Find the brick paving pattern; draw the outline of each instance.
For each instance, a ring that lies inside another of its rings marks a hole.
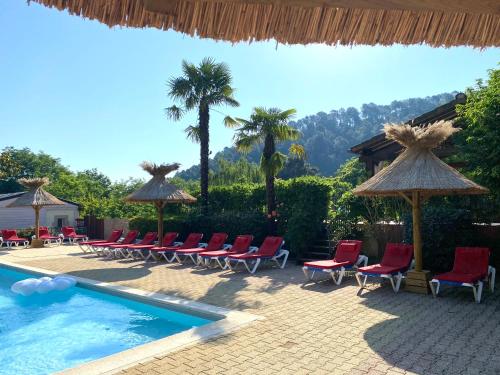
[[[118,260],[105,260],[80,253],[77,247],[63,246],[47,249],[1,251],[4,260],[88,278],[181,297],[223,307],[245,311],[265,317],[236,332],[174,352],[146,363],[142,363],[121,372],[125,374],[349,374],[357,375],[444,374],[500,374],[500,298],[497,292],[493,295],[485,291],[481,305],[474,303],[471,289],[445,289],[439,299],[403,292],[395,295],[388,285],[373,284],[359,296],[354,277],[346,278],[342,286],[335,286],[332,281],[305,284],[301,268],[290,263],[284,270],[264,266],[253,276],[245,272],[195,269],[185,266]]]

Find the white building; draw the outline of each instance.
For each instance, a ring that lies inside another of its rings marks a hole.
[[[35,215],[33,208],[29,207],[6,207],[25,192],[16,192],[18,193],[0,194],[0,229],[20,229],[34,227]],[[59,228],[66,225],[75,226],[75,221],[79,216],[79,206],[75,203],[60,199],[66,204],[57,206],[50,206],[42,208],[40,212],[40,226],[55,227]]]

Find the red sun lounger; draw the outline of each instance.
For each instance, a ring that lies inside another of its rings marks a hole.
[[[109,242],[93,244],[91,246],[94,252],[98,255],[107,255],[108,247],[114,245],[126,245],[135,243],[136,240],[139,235],[139,231],[136,230],[132,230],[127,233],[123,240],[115,242]]]
[[[198,264],[198,254],[205,251],[215,251],[223,249],[226,240],[229,234],[226,233],[213,233],[208,243],[209,244],[200,244],[200,246],[193,248],[187,248],[175,250],[174,257],[180,264],[187,260],[190,259],[195,265]]]
[[[152,248],[157,247],[158,244],[140,245],[133,245],[133,248],[129,248],[132,255],[132,257],[139,256],[146,260],[147,260],[152,256],[155,260],[159,260],[155,257],[155,253],[150,251]],[[168,232],[164,234],[162,242],[164,246],[169,246],[173,245],[175,241],[179,234],[176,232]],[[147,256],[145,255],[147,252]]]
[[[39,239],[42,240],[44,245],[54,245],[56,246],[61,244],[63,239],[59,236],[52,236],[46,226],[40,226],[39,229]],[[33,235],[31,239],[35,239],[37,235]]]
[[[97,240],[82,241],[77,243],[83,252],[92,252],[92,245],[107,243],[116,243],[121,237],[123,233],[123,229],[116,229],[111,232],[111,233],[107,239]]]
[[[404,273],[411,267],[413,255],[413,245],[407,244],[388,243],[384,254],[381,263],[359,268],[356,277],[361,291],[366,285],[367,277],[376,277],[389,279],[394,292],[398,292],[400,288],[401,282],[404,277]],[[364,280],[360,280],[362,276]]]
[[[79,241],[88,241],[88,237],[86,235],[76,234],[74,227],[68,226],[64,226],[66,227],[62,227],[62,234],[63,240],[62,238],[63,243],[66,239],[71,246]]]
[[[261,245],[256,251],[252,251],[242,254],[229,255],[226,260],[226,266],[230,269],[234,271],[238,264],[242,263],[251,274],[255,273],[259,265],[263,261],[270,260],[276,262],[280,268],[284,268],[290,251],[282,249],[284,242],[282,237],[267,236]],[[280,264],[280,258],[283,258],[282,262]],[[234,265],[231,265],[233,261]]]
[[[160,257],[162,257],[170,263],[175,259],[175,253],[177,250],[188,249],[196,248],[200,246],[200,242],[203,237],[203,233],[190,233],[186,239],[182,244],[182,242],[174,243],[174,246],[152,247],[149,252],[155,252]]]
[[[29,244],[29,240],[26,238],[18,237],[17,232],[16,230],[12,229],[6,229],[0,231],[0,247],[2,247],[4,243],[8,249],[10,249],[14,246],[21,246],[25,248],[27,248]]]
[[[362,245],[362,241],[354,240],[342,240],[338,242],[334,258],[330,260],[324,260],[305,262],[303,268],[303,272],[308,280],[313,280],[315,272],[322,272],[329,273],[336,285],[340,284],[346,271],[357,269],[360,264],[367,266],[368,258],[364,255],[360,255]]]
[[[158,239],[157,232],[147,232],[143,238],[138,243],[130,244],[123,244],[111,245],[107,247],[108,253],[108,257],[112,256],[116,258],[122,257],[124,258],[133,257],[132,251],[136,246],[149,245],[154,245],[154,242]]]
[[[238,235],[235,239],[232,245],[226,245],[224,250],[208,251],[204,251],[198,254],[198,265],[204,265],[209,268],[211,262],[215,261],[216,265],[225,270],[227,267],[225,260],[230,255],[234,255],[246,253],[250,250],[250,246],[253,240],[253,235]],[[253,250],[256,251],[257,247]]]
[[[489,265],[489,258],[490,252],[489,248],[477,247],[456,247],[453,269],[449,272],[437,275],[429,282],[434,298],[439,293],[440,285],[445,284],[456,286],[460,286],[471,287],[473,290],[474,298],[477,303],[481,302],[482,291],[484,282],[488,282],[492,293],[494,290],[495,276],[496,272],[495,268]]]

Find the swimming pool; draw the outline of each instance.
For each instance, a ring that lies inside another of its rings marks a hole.
[[[0,374],[47,374],[66,369],[185,331],[214,322],[218,318],[197,316],[89,289],[78,285],[63,291],[53,291],[46,294],[35,294],[26,297],[12,293],[9,287],[17,281],[39,276],[0,266]]]

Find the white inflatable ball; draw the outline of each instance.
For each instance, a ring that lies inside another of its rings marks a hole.
[[[71,287],[76,285],[76,279],[72,278],[73,277],[63,276],[58,276],[54,278],[54,282],[56,280],[65,280]]]
[[[28,296],[32,294],[36,291],[38,287],[41,282],[39,279],[31,278],[14,283],[11,287],[11,290],[13,293],[20,294],[24,296]]]
[[[36,291],[41,294],[44,294],[54,290],[55,286],[55,285],[52,279],[49,278],[49,280],[46,279],[41,281],[39,285],[37,286]]]
[[[54,289],[57,290],[61,291],[69,288],[73,286],[73,280],[69,278],[63,277],[57,277],[53,279]]]

